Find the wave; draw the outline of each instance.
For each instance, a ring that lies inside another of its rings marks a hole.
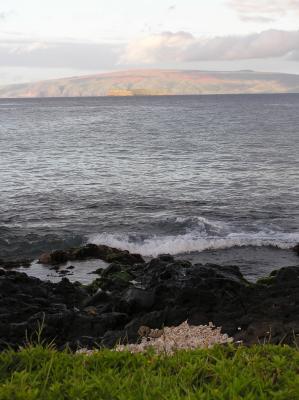
[[[262,231],[254,233],[231,233],[223,237],[199,237],[197,231],[178,235],[155,235],[142,240],[139,239],[138,236],[124,234],[120,235],[105,233],[89,236],[89,241],[96,244],[104,244],[108,246],[115,247],[123,250],[127,250],[133,253],[139,253],[145,256],[155,257],[160,254],[167,253],[173,255],[195,252],[201,252],[207,250],[216,250],[227,249],[235,247],[247,247],[251,246],[258,247],[275,247],[281,249],[289,249],[295,246],[299,241],[299,232],[293,233],[272,232],[272,233]]]

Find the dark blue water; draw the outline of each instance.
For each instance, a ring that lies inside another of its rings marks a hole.
[[[294,264],[298,261],[289,249],[299,241],[299,95],[225,95],[216,96],[100,98],[0,100],[0,258],[37,257],[41,251],[80,244],[89,241],[106,244],[152,256],[161,253],[189,256],[201,261],[234,262],[254,275],[280,264]]]

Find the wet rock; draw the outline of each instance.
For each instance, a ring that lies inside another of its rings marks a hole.
[[[158,330],[165,326],[176,326],[187,320],[191,324],[208,324],[211,320],[215,325],[223,327],[223,331],[248,345],[265,341],[276,343],[295,343],[299,336],[299,268],[295,267],[283,268],[272,273],[270,277],[255,284],[250,284],[245,280],[237,267],[231,266],[222,267],[212,264],[203,265],[174,260],[170,256],[161,256],[145,264],[137,263],[133,265],[113,263],[88,287],[69,282],[67,278],[58,283],[42,282],[25,274],[7,270],[0,270],[0,350],[8,344],[15,348],[24,343],[27,337],[34,338],[39,325],[43,327],[42,338],[45,342],[54,340],[59,349],[69,344],[73,348],[82,344],[92,347],[99,345],[112,346],[120,341],[138,341],[138,329],[143,326]],[[138,288],[132,281],[138,282]]]
[[[90,274],[101,275],[103,270],[103,268],[98,268],[98,269],[93,271],[87,274]]]
[[[174,262],[174,257],[172,255],[168,254],[162,254],[158,256],[158,259],[165,262]]]
[[[101,275],[104,277],[109,277],[122,271],[122,266],[118,263],[111,263],[106,269],[102,269],[101,271]]]
[[[133,311],[150,310],[153,305],[155,301],[155,295],[154,291],[145,290],[134,287],[128,289],[124,295],[123,300],[128,305],[128,309],[132,312]]]
[[[112,263],[105,269],[101,270],[101,276],[92,282],[88,287],[89,292],[92,294],[96,293],[100,289],[107,291],[107,290],[112,291],[116,291],[120,292],[133,284],[130,282],[137,276],[130,271],[131,267],[127,265],[122,265],[118,263]]]
[[[62,276],[67,275],[71,275],[71,273],[69,271],[65,270],[59,270],[58,272],[60,273],[58,274]]]
[[[274,280],[278,283],[280,282],[282,283],[288,281],[295,281],[299,279],[299,268],[297,267],[288,267],[286,268],[282,268],[279,270],[273,273],[272,277],[276,279]]]
[[[112,276],[112,277],[105,278],[107,277],[102,277],[97,279],[90,285],[89,286],[89,291],[92,293],[96,292],[98,289],[102,289],[104,291],[121,292],[129,286],[131,285],[129,281],[127,279],[123,279],[123,277],[116,276]]]
[[[293,249],[297,254],[299,257],[299,243],[295,246],[294,247]]]
[[[62,264],[67,262],[69,258],[67,253],[61,250],[58,250],[51,253],[51,263],[54,264]]]
[[[125,250],[120,250],[115,248],[111,248],[107,246],[103,245],[99,245],[98,248],[99,254],[99,258],[109,263],[117,262],[123,264],[132,265],[136,263],[144,263],[144,261],[141,255],[137,254],[132,254]]]
[[[59,250],[54,251],[50,253],[46,253],[42,254],[39,258],[39,263],[49,265],[57,265],[62,264],[70,260],[75,260],[100,259],[109,263],[117,262],[123,264],[132,265],[136,263],[144,263],[143,258],[138,254],[132,254],[127,251],[121,250],[104,245],[86,244],[87,245],[77,248],[73,248],[65,251]]]
[[[69,254],[66,252],[61,250],[57,250],[50,253],[45,253],[40,256],[38,262],[42,264],[46,264],[57,265],[66,263],[69,259]]]
[[[0,268],[9,269],[13,269],[22,267],[27,268],[29,268],[33,260],[25,259],[21,260],[7,261],[0,259]]]
[[[100,254],[99,248],[97,245],[93,244],[88,244],[84,246],[73,251],[70,251],[70,257],[76,260],[83,260],[91,258],[99,258]]]
[[[51,253],[43,253],[39,258],[38,262],[42,264],[52,264]]]
[[[100,289],[93,295],[85,299],[84,298],[83,307],[102,304],[109,301],[110,297],[108,293]]]

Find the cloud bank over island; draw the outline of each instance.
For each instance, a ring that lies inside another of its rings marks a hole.
[[[284,56],[292,58],[299,52],[299,31],[291,31],[270,30],[248,35],[201,38],[197,38],[186,32],[165,32],[140,39],[128,44],[126,48],[125,54],[122,60],[127,63],[145,63],[168,62],[188,62],[212,60],[233,60],[284,57]]]
[[[165,32],[141,37],[128,43],[82,43],[70,42],[58,43],[29,41],[0,41],[0,55],[1,65],[12,66],[52,68],[70,68],[92,70],[97,70],[128,66],[173,63],[192,63],[200,61],[212,61],[277,58],[284,57],[290,60],[298,60],[299,52],[299,31],[268,30],[253,34],[216,37],[195,37],[189,32]]]
[[[122,50],[124,46],[119,44],[109,43],[52,42],[27,40],[19,41],[0,41],[0,65],[5,66],[37,67],[46,68],[68,68],[94,70],[111,68],[117,64]]]
[[[125,3],[120,0],[111,0],[106,4],[93,0],[89,0],[89,7],[84,6],[80,0],[61,2],[57,0],[37,6],[35,0],[27,0],[26,5],[20,0],[2,0],[0,7],[0,85],[75,75],[81,75],[132,68],[158,68],[224,70],[252,69],[262,71],[299,73],[299,0],[212,0],[206,2],[195,0],[186,0],[174,3],[164,0],[154,4],[148,1],[129,0]]]
[[[274,21],[283,16],[289,13],[297,13],[299,16],[299,4],[298,0],[229,0],[228,5],[234,9],[238,14],[240,18],[246,21],[250,20],[260,20],[261,22],[265,22]]]

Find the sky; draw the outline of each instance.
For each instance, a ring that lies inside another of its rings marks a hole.
[[[117,70],[126,70],[134,68],[167,68],[234,71],[244,69],[262,71],[292,73],[299,74],[299,0],[125,0],[0,0],[0,85],[72,76],[93,74]]]

